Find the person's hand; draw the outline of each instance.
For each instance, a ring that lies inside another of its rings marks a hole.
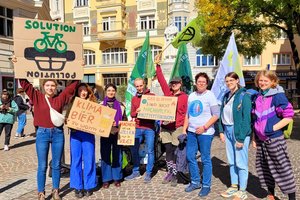
[[[112,125],[112,126],[116,126],[116,121],[114,121]]]
[[[81,64],[83,68],[86,64],[85,63],[85,59],[84,57]]]
[[[14,55],[13,54],[11,61],[12,63],[16,63],[17,61],[17,57]]]
[[[220,133],[220,138],[221,142],[225,143],[225,137],[224,133]]]
[[[139,109],[138,107],[136,111],[138,114],[141,110],[140,106]]]
[[[243,143],[237,142],[235,143],[237,144],[235,144],[237,148],[243,148]]]
[[[203,126],[201,126],[196,129],[196,134],[201,134],[205,132],[205,130]]]
[[[156,55],[154,61],[155,64],[159,64],[161,61],[161,53],[160,53]]]
[[[252,147],[256,149],[257,148],[257,144],[255,140],[253,140],[252,143]]]

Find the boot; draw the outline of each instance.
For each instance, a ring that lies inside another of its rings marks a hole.
[[[60,196],[59,195],[59,189],[53,189],[52,192],[52,199],[55,200],[62,200]]]
[[[45,192],[38,192],[38,200],[45,200]]]

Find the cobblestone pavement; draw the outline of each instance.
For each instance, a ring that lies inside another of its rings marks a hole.
[[[37,160],[35,150],[35,138],[31,136],[21,139],[15,139],[14,136],[17,124],[15,124],[12,132],[11,143],[11,148],[8,152],[3,151],[4,133],[0,139],[0,200],[9,199],[27,200],[36,199],[37,195],[36,190],[36,176]],[[184,189],[187,185],[180,184],[176,187],[160,184],[165,172],[163,169],[159,169],[149,184],[144,184],[142,178],[137,180],[122,182],[122,185],[119,189],[112,185],[107,189],[97,188],[92,197],[82,199],[124,200],[131,199],[167,200],[172,199],[176,200],[187,199],[200,199],[197,195],[199,191],[195,191],[190,193],[185,193]],[[225,147],[216,136],[213,141],[212,150],[213,171],[212,186],[212,191],[206,199],[222,199],[219,194],[227,188],[230,184],[229,173],[229,169],[226,163]],[[299,189],[300,181],[300,163],[299,159],[300,145],[300,116],[296,116],[292,139],[287,141],[288,145],[289,155],[292,162],[297,186],[297,196],[300,200],[300,193]],[[255,150],[251,147],[249,153],[249,164],[248,199],[261,199],[266,196],[266,191],[260,188],[254,165],[255,159]],[[69,187],[69,178],[61,178],[61,194],[64,199],[76,199],[73,192]],[[69,163],[69,136],[65,130],[66,142],[65,147],[66,163]],[[46,187],[46,195],[47,199],[51,199],[51,178],[47,178]],[[32,135],[34,128],[32,125],[32,119],[28,119],[27,126],[25,130],[27,135]],[[276,191],[278,199],[288,199],[278,190],[277,186]],[[99,139],[97,139],[96,150],[97,160],[99,157]],[[51,154],[49,154],[49,161],[51,158]]]

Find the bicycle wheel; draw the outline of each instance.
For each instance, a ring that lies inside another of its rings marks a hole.
[[[46,42],[47,41],[45,41],[42,39],[39,39],[35,40],[34,44],[34,48],[39,52],[45,52],[47,50],[48,46]]]
[[[63,41],[57,41],[55,45],[55,49],[58,53],[62,53],[66,52],[67,48],[67,44]]]

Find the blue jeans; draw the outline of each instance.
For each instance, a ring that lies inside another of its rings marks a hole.
[[[107,138],[101,137],[100,144],[101,161],[102,181],[104,182],[108,182],[112,180],[116,181],[120,181],[121,180],[123,176],[122,171],[122,153],[121,146],[117,145],[118,134],[114,134],[116,135],[110,134],[109,138]],[[112,152],[112,156],[111,158],[111,154]]]
[[[38,160],[37,181],[38,188],[38,192],[43,192],[45,189],[46,174],[48,163],[48,156],[50,144],[51,144],[52,158],[52,185],[53,189],[58,189],[60,184],[60,171],[61,159],[63,151],[64,141],[64,136],[63,129],[61,128],[48,128],[38,127],[37,131],[36,142],[36,148]]]
[[[200,183],[201,185],[201,179],[199,171],[199,169],[196,157],[198,150],[200,150],[202,166],[203,166],[203,178],[202,183],[203,187],[209,187],[211,186],[212,166],[211,155],[210,157],[211,150],[211,146],[213,138],[213,135],[207,135],[197,134],[192,132],[188,132],[187,137],[187,153],[187,160],[188,162],[191,179],[191,183],[199,185]]]
[[[250,141],[250,136],[245,137],[243,148],[236,148],[235,143],[236,145],[236,141],[234,135],[234,130],[233,126],[225,126],[226,146],[226,152],[229,165],[230,169],[231,184],[236,184],[240,186],[240,190],[246,190],[247,186],[248,178],[248,149]]]
[[[71,132],[70,143],[71,159],[70,182],[70,187],[78,190],[83,189],[89,190],[96,187],[96,174],[95,151],[95,136],[91,134],[80,131],[76,130],[78,131]]]
[[[27,113],[23,113],[19,115],[18,116],[18,126],[17,131],[16,131],[18,135],[20,135],[24,133],[24,128],[26,124],[27,119],[26,114]]]
[[[154,146],[155,134],[154,130],[150,129],[148,129],[136,128],[135,138],[135,142],[134,146],[131,147],[131,151],[133,160],[133,172],[139,172],[140,159],[139,152],[140,143],[142,142],[143,137],[145,137],[147,147],[148,159],[147,165],[146,168],[146,173],[151,175],[154,164]]]

